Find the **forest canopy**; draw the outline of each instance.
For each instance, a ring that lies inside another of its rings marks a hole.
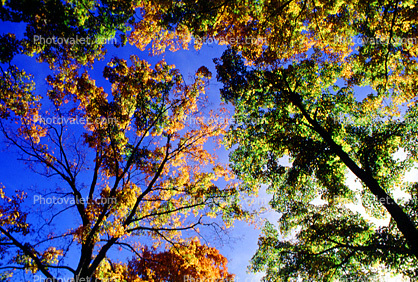
[[[80,281],[89,277],[97,281],[183,281],[185,276],[195,279],[234,279],[227,269],[225,257],[205,239],[209,229],[220,237],[237,220],[256,221],[260,215],[242,205],[242,196],[255,197],[265,186],[272,197],[269,206],[280,216],[277,222],[266,222],[248,270],[264,273],[263,281],[330,281],[354,279],[381,280],[389,274],[412,279],[418,275],[417,178],[405,178],[416,166],[418,156],[417,61],[418,42],[417,7],[413,1],[285,1],[277,0],[175,1],[143,0],[105,1],[4,1],[0,10],[2,22],[25,28],[23,32],[4,30],[0,38],[0,128],[4,148],[13,148],[20,163],[28,167],[28,177],[34,173],[55,184],[15,192],[12,187],[1,187],[0,232],[1,280],[10,281],[20,273],[30,273],[51,279],[68,276]],[[204,66],[196,66],[193,76],[189,78],[164,58],[167,53],[205,51],[204,44],[222,45],[218,56]],[[218,95],[224,103],[214,112],[207,106],[216,100],[206,94],[212,77],[210,68],[213,62],[220,87]],[[222,161],[212,149],[213,142],[230,150],[229,163]],[[31,209],[30,196],[46,202],[35,212]],[[48,70],[34,73],[24,71],[31,63]],[[68,217],[73,225],[56,228],[54,223]],[[137,48],[127,59],[121,55],[126,48]],[[120,50],[120,56],[108,57],[110,50]],[[226,123],[204,122],[210,119],[233,121]],[[44,200],[59,197],[65,204]],[[374,219],[387,219],[387,224],[379,225]],[[151,57],[137,55],[147,49]],[[350,184],[350,176],[362,185]]]

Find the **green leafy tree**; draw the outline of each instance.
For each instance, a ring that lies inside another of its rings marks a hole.
[[[268,184],[273,196],[272,207],[281,213],[277,232],[272,224],[267,224],[259,243],[260,247],[252,262],[252,270],[267,272],[266,281],[294,278],[330,280],[338,277],[357,278],[366,275],[373,276],[379,264],[414,278],[417,252],[416,184],[402,182],[403,177],[417,159],[416,144],[416,107],[417,63],[415,59],[417,50],[416,5],[411,2],[385,1],[243,1],[224,1],[212,15],[212,22],[218,23],[208,34],[217,35],[226,30],[237,39],[217,62],[218,78],[224,85],[221,95],[235,106],[235,122],[227,138],[228,146],[237,148],[231,155],[235,171],[249,189],[257,190],[260,184]],[[390,217],[389,227],[377,227],[360,215],[348,209],[345,204],[359,202],[365,207],[367,213],[375,217]],[[356,192],[345,185],[348,169],[361,181],[363,188]],[[405,200],[397,199],[393,192],[398,188],[410,195]],[[244,38],[264,38],[262,44],[249,44]],[[407,155],[404,160],[395,159],[393,154],[404,149]],[[278,161],[284,156],[289,156],[291,165],[286,167]],[[279,237],[295,233],[296,240]],[[180,22],[187,18],[187,13],[180,13]],[[325,201],[321,206],[313,201],[319,198]]]
[[[3,52],[7,52],[10,56],[1,55],[3,62],[12,58],[11,53],[20,53],[28,55],[36,54],[39,61],[45,61],[51,66],[58,67],[63,65],[70,60],[83,64],[91,64],[95,58],[101,58],[106,51],[105,45],[109,43],[119,46],[126,44],[125,32],[130,28],[128,24],[134,22],[135,5],[133,1],[60,1],[56,0],[40,1],[36,0],[20,1],[3,1],[0,10],[1,21],[24,24],[25,28],[24,37],[18,40],[14,39],[12,44],[2,47]],[[6,38],[15,37],[10,33],[2,36]],[[114,38],[118,33],[119,39]]]
[[[354,86],[336,83],[344,68],[336,64],[325,62],[319,63],[310,59],[300,61],[291,65],[270,70],[246,67],[238,52],[228,49],[217,63],[218,79],[225,84],[221,91],[224,98],[235,106],[235,124],[231,127],[227,137],[229,147],[239,145],[231,155],[234,171],[244,182],[246,189],[258,189],[260,184],[268,184],[273,197],[270,205],[281,214],[278,233],[273,225],[267,224],[259,243],[259,249],[252,261],[252,269],[256,271],[265,270],[267,274],[264,280],[271,281],[293,278],[321,280],[330,280],[336,277],[354,277],[373,274],[378,270],[377,265],[382,264],[394,271],[413,277],[416,273],[417,246],[418,234],[416,227],[417,218],[416,185],[402,182],[403,175],[417,161],[417,108],[414,102],[400,118],[390,116],[386,105],[374,101],[379,98],[371,95],[360,102],[356,99]],[[370,215],[381,218],[390,215],[390,226],[378,228],[344,205],[357,202],[359,199]],[[346,185],[347,169],[352,171],[363,183],[363,189],[355,191]],[[393,193],[398,187],[410,195],[409,201],[395,200]],[[395,159],[393,154],[403,148],[408,152],[404,160]],[[284,156],[289,156],[291,165],[283,165],[279,160]],[[313,200],[321,198],[326,203],[320,205]],[[295,233],[295,238],[280,237]]]

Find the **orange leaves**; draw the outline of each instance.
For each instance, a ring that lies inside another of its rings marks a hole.
[[[126,234],[125,228],[119,222],[115,221],[114,221],[112,225],[106,229],[105,235],[106,234],[111,237],[118,238],[119,238]]]
[[[200,78],[208,80],[210,80],[212,76],[211,72],[206,68],[208,67],[202,66],[197,70],[196,75],[199,79]]]
[[[47,130],[43,127],[41,125],[33,124],[26,124],[21,126],[18,130],[19,135],[23,136],[23,138],[27,139],[31,139],[34,144],[38,144],[40,142],[40,138],[45,136],[47,134]]]
[[[24,212],[21,208],[21,204],[26,197],[26,194],[23,192],[16,191],[16,194],[11,197],[6,196],[4,191],[5,187],[1,184],[0,185],[0,227],[4,229],[7,232],[13,232],[20,233],[24,235],[28,234],[30,225],[26,222],[27,216],[27,212]]]
[[[219,253],[217,249],[201,244],[197,237],[187,241],[182,241],[164,252],[157,252],[155,249],[151,250],[145,247],[142,251],[142,259],[138,260],[134,259],[129,262],[129,266],[128,277],[134,277],[141,278],[147,281],[182,281],[185,279],[207,280],[212,281],[224,280],[226,281],[233,280],[234,275],[229,273],[227,267],[227,259]]]
[[[42,261],[48,264],[53,264],[58,263],[58,258],[62,256],[63,256],[63,250],[59,250],[54,247],[50,247],[40,256],[42,257]]]
[[[52,75],[48,75],[46,79],[47,83],[50,85],[51,89],[47,93],[52,102],[58,106],[62,104],[64,100],[72,99],[77,90],[77,86],[78,70],[79,66],[75,64],[69,63],[64,66],[60,67],[56,74]]]
[[[139,1],[137,5],[142,11],[142,20],[134,25],[134,31],[130,34],[129,39],[130,44],[136,45],[140,50],[144,50],[150,43],[152,44],[151,51],[154,56],[165,52],[167,48],[173,52],[180,49],[180,48],[187,49],[188,45],[191,40],[191,34],[188,27],[184,25],[180,25],[173,31],[169,31],[161,26],[161,17],[170,6],[169,3],[161,3],[145,1]]]
[[[228,182],[229,181],[235,178],[235,176],[229,167],[225,167],[219,164],[213,168],[214,173],[216,177],[215,180],[216,180],[219,178],[223,179]]]

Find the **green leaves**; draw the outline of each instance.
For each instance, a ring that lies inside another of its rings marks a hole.
[[[75,179],[81,167],[66,158],[59,129],[55,152],[41,142],[42,137],[51,138],[50,126],[35,125],[40,108],[30,76],[11,64],[16,54],[35,55],[40,62],[47,62],[54,73],[46,79],[51,88],[47,94],[55,108],[52,113],[74,117],[78,114],[90,120],[113,119],[114,123],[96,122],[80,127],[87,149],[95,149],[94,176],[88,197],[93,197],[97,182],[103,181],[97,191],[104,199],[114,195],[119,201],[118,205],[93,204],[76,206],[84,224],[75,231],[76,241],[84,245],[82,257],[91,258],[98,238],[106,233],[111,237],[108,247],[129,232],[142,235],[157,230],[165,232],[175,238],[183,227],[193,229],[194,225],[182,220],[192,211],[196,219],[200,211],[209,217],[219,215],[229,224],[236,218],[248,218],[248,214],[239,207],[238,191],[255,194],[264,183],[273,195],[271,206],[282,214],[277,226],[267,223],[252,265],[253,270],[265,270],[267,281],[296,279],[323,280],[374,277],[380,264],[405,275],[414,275],[418,248],[416,189],[415,183],[403,183],[403,176],[418,159],[417,137],[418,133],[416,99],[418,77],[417,50],[417,8],[414,2],[321,0],[315,1],[181,1],[37,1],[5,1],[0,12],[2,19],[27,24],[23,40],[9,33],[0,37],[0,63],[9,65],[1,74],[0,118],[14,118],[22,123],[15,138],[23,138],[22,145],[36,152],[32,156],[52,170],[70,184],[70,194],[80,198]],[[178,71],[162,60],[153,67],[133,54],[130,62],[114,57],[105,68],[103,75],[112,85],[110,96],[90,77],[87,68],[106,53],[104,40],[120,36],[122,46],[128,41],[143,50],[150,44],[154,54],[188,48],[193,36],[198,50],[207,39],[229,45],[221,58],[215,60],[218,81],[223,82],[222,99],[235,107],[234,122],[223,140],[231,152],[232,169],[242,181],[239,187],[232,183],[221,189],[213,184],[221,177],[230,180],[229,169],[216,164],[216,159],[202,147],[206,141],[223,133],[224,128],[202,123],[200,98],[211,75],[206,67],[199,68],[191,85],[186,85]],[[348,209],[347,204],[356,204],[359,200],[366,214],[381,218],[390,217],[392,222],[386,227],[376,227],[361,215]],[[106,246],[91,263],[79,262],[84,275],[93,273],[105,256]],[[349,169],[364,185],[356,190],[346,181]],[[411,200],[395,201],[397,188],[409,193]],[[89,38],[89,43],[70,42],[71,38]],[[405,159],[394,159],[394,153],[406,151]],[[102,271],[110,276],[110,265],[101,263]],[[204,165],[215,166],[212,172],[201,172]],[[197,121],[193,125],[185,123],[188,118]],[[167,224],[175,226],[178,230],[166,229]],[[115,179],[113,188],[107,184]],[[56,254],[44,253],[52,258]]]
[[[106,1],[102,2],[88,1],[47,1],[45,2],[32,1],[7,1],[1,8],[2,19],[14,22],[22,22],[26,24],[26,30],[25,37],[18,43],[23,53],[29,55],[37,55],[38,60],[45,61],[52,67],[57,67],[69,61],[85,65],[92,64],[95,59],[99,59],[107,50],[103,47],[108,41],[115,43],[117,39],[110,41],[116,35],[127,31],[128,22],[132,21],[134,13],[134,3],[130,1]]]
[[[266,271],[263,281],[286,281],[290,279],[301,279],[319,281],[330,281],[338,279],[353,279],[357,277],[365,277],[377,279],[383,279],[379,264],[384,259],[388,272],[392,271],[405,274],[409,273],[410,254],[404,245],[404,241],[389,228],[381,228],[376,231],[374,226],[363,220],[359,214],[354,214],[345,208],[337,208],[332,206],[325,205],[317,207],[311,207],[305,210],[299,206],[296,210],[300,211],[299,216],[287,216],[290,211],[283,214],[279,221],[280,225],[284,224],[289,225],[289,219],[293,227],[299,229],[295,237],[282,238],[273,224],[267,223],[259,240],[259,249],[252,259],[250,269],[254,271]]]
[[[235,148],[230,157],[234,171],[245,182],[241,185],[247,189],[255,189],[265,183],[273,194],[271,205],[281,216],[278,226],[280,233],[272,232],[272,225],[267,225],[268,232],[275,234],[260,238],[260,247],[253,259],[253,270],[267,271],[266,281],[276,281],[300,278],[328,281],[342,277],[356,277],[361,274],[372,276],[379,272],[377,267],[367,268],[366,265],[382,263],[396,272],[412,273],[416,270],[408,263],[415,259],[414,237],[407,237],[408,232],[416,235],[414,224],[405,223],[398,215],[404,216],[411,221],[413,212],[409,206],[394,212],[392,205],[399,207],[395,202],[388,203],[394,189],[401,186],[404,173],[410,168],[413,160],[410,156],[403,160],[395,160],[392,155],[402,148],[402,138],[409,133],[413,138],[412,127],[406,127],[404,121],[393,117],[394,105],[397,101],[387,107],[381,104],[387,92],[380,91],[359,102],[351,80],[344,84],[341,80],[347,70],[338,62],[326,60],[317,48],[310,59],[302,59],[288,66],[245,66],[243,57],[238,51],[228,50],[217,61],[218,79],[224,86],[221,90],[224,99],[235,106],[234,123],[230,128],[225,140],[230,148]],[[378,218],[392,216],[405,237],[400,236],[394,224],[388,229],[379,229],[363,220],[361,215],[347,210],[346,204],[355,204],[360,196],[367,213]],[[355,172],[363,183],[363,189],[355,191],[346,184],[347,168]],[[408,257],[408,261],[401,265],[391,263],[394,257]],[[289,156],[290,165],[284,166],[280,164],[282,156]],[[295,242],[280,237],[295,234]],[[371,79],[369,83],[375,82],[374,74],[365,74]],[[370,253],[377,248],[382,251],[376,255]],[[394,247],[403,245],[406,240],[409,247]],[[411,108],[411,116],[415,114]],[[325,202],[319,204],[319,199]]]

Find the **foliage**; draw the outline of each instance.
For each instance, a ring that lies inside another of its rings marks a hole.
[[[9,68],[2,72],[0,106],[1,114],[0,129],[8,145],[15,148],[31,170],[55,182],[56,186],[38,188],[33,192],[11,196],[1,193],[4,203],[0,209],[0,232],[3,279],[20,271],[29,272],[52,279],[68,274],[77,279],[92,278],[97,281],[114,271],[106,265],[118,264],[114,257],[117,246],[138,255],[147,242],[156,248],[165,244],[176,244],[194,233],[200,234],[200,227],[212,228],[218,234],[233,224],[234,219],[247,219],[251,216],[239,206],[239,191],[228,166],[217,161],[216,155],[208,151],[206,142],[216,142],[225,129],[219,124],[205,124],[202,114],[216,115],[206,111],[204,105],[207,100],[204,93],[211,74],[206,67],[199,68],[189,85],[184,81],[179,71],[162,60],[153,66],[135,55],[130,56],[130,61],[115,57],[103,68],[103,77],[111,83],[110,94],[97,84],[87,66],[104,54],[103,45],[86,46],[37,44],[27,39],[17,40],[13,34],[2,36],[1,62]],[[48,1],[44,3],[28,2],[27,6],[12,1],[4,4],[1,11],[5,20],[28,22],[26,37],[36,34],[44,36],[77,36],[112,37],[118,28],[123,31],[133,12],[131,3],[122,1],[89,2],[78,1],[72,2]],[[12,64],[15,54],[38,54],[38,59],[49,63],[51,72],[45,79],[48,89],[46,93],[35,90],[34,78]],[[184,242],[198,250],[208,252],[208,256],[191,262],[196,270],[196,275],[229,276],[226,271],[226,260],[215,249],[200,245],[197,241]],[[40,200],[36,203],[45,219],[36,212],[29,215],[24,201],[25,195]],[[63,227],[59,224],[63,218],[73,218],[76,224]],[[169,250],[170,255],[180,257],[190,255],[180,250]],[[109,21],[109,25],[95,26],[96,20]],[[183,267],[187,268],[187,260],[182,260]],[[119,276],[120,282],[128,278]]]
[[[247,38],[252,29],[245,25],[251,20],[252,16],[257,17],[259,13],[256,1],[216,1],[212,0],[206,1],[187,1],[138,1],[138,6],[141,12],[141,21],[135,23],[133,30],[129,37],[129,42],[135,45],[143,51],[151,42],[151,50],[153,54],[158,54],[164,52],[167,48],[172,51],[177,50],[181,48],[188,49],[188,45],[194,40],[193,44],[195,49],[199,50],[205,42],[216,42],[222,45],[228,45],[230,44],[239,46],[248,44]],[[264,39],[255,34],[254,35],[252,46],[257,46],[257,52],[260,52]]]
[[[4,20],[27,23],[26,39],[18,39],[12,34],[1,35],[0,61],[8,70],[2,70],[0,105],[3,132],[10,143],[21,149],[34,169],[44,168],[43,174],[47,176],[59,175],[70,189],[76,203],[83,196],[79,179],[89,159],[93,164],[93,181],[87,186],[89,202],[74,205],[81,219],[80,227],[61,236],[71,236],[81,247],[80,263],[73,274],[92,275],[98,268],[103,276],[113,266],[126,274],[126,265],[111,263],[105,259],[108,250],[115,245],[133,248],[126,240],[133,236],[149,235],[157,241],[180,241],[181,232],[205,224],[201,217],[221,215],[228,225],[235,218],[249,217],[237,204],[238,191],[256,192],[263,183],[273,195],[271,206],[281,214],[278,226],[267,223],[251,266],[252,271],[266,271],[265,281],[297,280],[378,279],[382,268],[411,277],[417,276],[418,245],[416,183],[404,183],[404,175],[417,161],[417,108],[416,104],[417,74],[417,7],[413,1],[283,1],[279,0],[171,1],[147,1],[47,1],[41,5],[35,1],[20,2],[6,1],[0,12]],[[202,146],[208,139],[222,135],[225,129],[203,123],[199,117],[201,95],[210,72],[204,67],[199,69],[192,84],[186,86],[177,71],[163,61],[153,67],[133,55],[130,63],[115,57],[102,72],[112,85],[111,95],[98,86],[83,65],[89,65],[106,54],[103,45],[45,45],[34,42],[34,35],[65,37],[94,35],[95,39],[114,37],[118,31],[123,39],[143,50],[149,45],[153,55],[187,48],[193,39],[196,50],[212,40],[229,47],[216,63],[223,99],[235,107],[234,123],[229,129],[225,141],[232,152],[233,171],[242,181],[238,187],[233,182],[221,189],[215,185],[219,178],[229,179],[233,174]],[[35,95],[31,76],[10,63],[16,54],[37,55],[38,60],[48,62],[54,73],[46,78],[50,88],[47,96],[53,108],[45,111],[45,97]],[[45,246],[43,255],[31,245],[16,245],[20,250],[14,261],[23,268],[42,272],[48,277],[47,261],[54,261],[65,248],[49,249]],[[69,141],[65,125],[53,126],[38,121],[53,116],[64,118],[81,117],[92,122],[73,132],[75,139]],[[27,232],[26,217],[15,221],[11,218],[27,215],[1,212],[7,226],[18,234]],[[363,215],[350,209],[349,205],[361,203],[369,217],[390,218],[389,226],[377,226]],[[173,249],[160,253],[143,249],[143,256],[179,258]],[[356,190],[346,184],[349,170],[361,181],[363,187]],[[163,269],[157,274],[150,265],[146,276],[167,276]],[[117,198],[117,205],[92,200],[97,196],[101,199]],[[409,197],[399,200],[396,190],[404,191]],[[406,158],[396,159],[394,154],[403,150]],[[184,121],[191,117],[198,122],[192,126]],[[6,240],[14,242],[9,231],[5,230]],[[280,160],[289,156],[290,164],[286,166]],[[10,121],[17,121],[19,128],[16,132]],[[223,268],[223,263],[217,265],[217,271]]]
[[[147,248],[143,249],[140,260],[134,259],[128,263],[129,281],[134,281],[139,278],[145,281],[181,281],[195,279],[214,281],[232,281],[234,276],[228,273],[226,265],[227,261],[216,249],[201,244],[197,238],[188,242],[173,246],[170,249],[163,252],[156,252]]]
[[[258,189],[260,184],[267,184],[274,197],[270,205],[282,214],[278,224],[280,235],[268,224],[259,242],[259,249],[252,261],[252,269],[256,271],[266,270],[265,282],[302,278],[309,280],[327,280],[374,275],[380,264],[393,271],[412,277],[416,276],[417,239],[415,194],[411,184],[401,182],[405,173],[417,160],[416,145],[411,145],[417,139],[416,104],[412,103],[401,118],[397,118],[400,92],[390,89],[391,105],[383,102],[388,92],[381,92],[377,85],[374,93],[362,100],[355,94],[355,86],[350,79],[346,84],[337,81],[344,77],[345,67],[338,62],[320,59],[321,52],[317,50],[318,56],[301,60],[288,65],[268,68],[261,66],[247,67],[238,52],[228,49],[217,62],[218,78],[225,85],[221,92],[225,100],[232,102],[235,107],[235,123],[230,129],[226,141],[229,147],[238,146],[231,155],[234,171],[244,182],[245,189]],[[371,216],[382,218],[390,216],[391,220],[389,227],[377,227],[361,218],[359,214],[348,211],[346,204],[357,204],[358,198]],[[362,181],[363,189],[355,191],[346,185],[348,168]],[[411,200],[407,203],[395,200],[394,191],[398,188],[410,194]],[[405,160],[394,159],[393,154],[403,149],[407,151]],[[290,166],[283,165],[279,160],[286,155],[290,157]],[[318,198],[326,202],[319,205]]]
[[[262,183],[267,184],[274,197],[271,205],[282,214],[279,224],[280,231],[284,234],[296,233],[297,242],[293,243],[286,242],[274,248],[283,251],[275,256],[265,251],[276,245],[260,240],[260,250],[253,261],[253,270],[267,270],[267,280],[300,278],[329,280],[338,277],[357,277],[367,274],[374,275],[375,269],[365,265],[382,264],[395,271],[412,277],[416,271],[414,265],[418,252],[414,184],[403,183],[403,177],[417,159],[416,144],[417,133],[415,96],[417,82],[416,41],[417,37],[416,6],[414,2],[379,1],[222,1],[184,1],[154,1],[142,5],[143,18],[147,20],[138,24],[129,39],[143,49],[154,36],[153,50],[186,48],[193,36],[197,50],[205,40],[214,39],[231,47],[217,62],[218,78],[225,86],[221,91],[223,98],[235,106],[235,124],[231,127],[226,141],[230,148],[239,146],[231,155],[234,172],[244,181],[242,188],[255,192]],[[383,218],[389,215],[391,219],[389,227],[377,227],[346,209],[345,203],[357,203],[358,198],[371,216]],[[363,188],[356,192],[346,185],[347,169],[362,181]],[[409,194],[411,201],[397,200],[393,193],[398,188]],[[284,257],[305,267],[298,270],[279,267],[287,262]],[[393,154],[401,150],[407,151],[405,160],[394,159]],[[290,156],[291,166],[286,168],[278,161],[284,156]],[[309,218],[324,218],[314,227]],[[319,198],[327,203],[320,207],[312,201]],[[360,87],[368,87],[360,92],[370,92],[365,98],[358,94]],[[318,264],[317,257],[325,260],[324,264]],[[342,223],[344,232],[336,231]],[[373,255],[369,251],[374,249],[380,251]],[[316,232],[316,230],[327,230],[331,233]],[[269,227],[266,238],[271,238]],[[345,256],[342,250],[350,250]]]
[[[9,0],[4,2],[0,10],[1,20],[24,24],[26,29],[23,39],[15,39],[8,52],[20,53],[31,56],[37,53],[39,62],[45,61],[52,67],[58,67],[65,65],[65,61],[71,60],[81,64],[92,64],[95,58],[101,58],[106,51],[105,46],[119,32],[121,42],[113,41],[117,46],[124,45],[126,41],[125,33],[129,28],[128,24],[134,22],[134,3],[130,1],[59,1],[55,0],[41,1],[36,0],[20,1]],[[5,56],[2,51],[1,62],[10,62],[13,56]],[[7,37],[16,37],[10,33],[2,36]]]

